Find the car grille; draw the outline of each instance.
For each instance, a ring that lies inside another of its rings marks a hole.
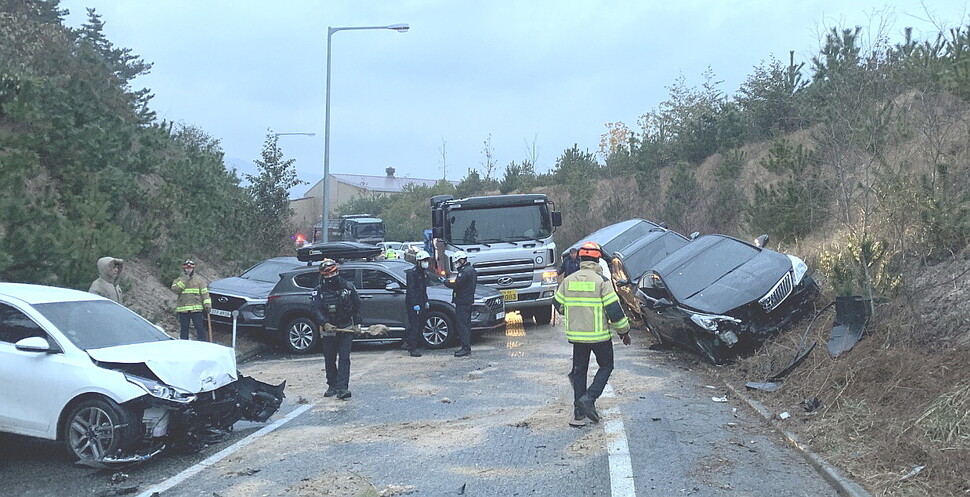
[[[501,311],[504,307],[503,297],[493,297],[485,301],[485,307],[490,311]]]
[[[236,310],[246,303],[246,300],[242,298],[211,293],[210,296],[214,308],[230,311]]]
[[[478,274],[478,283],[498,289],[507,289],[526,288],[532,285],[533,280],[534,262],[530,259],[521,259],[516,260],[474,263],[474,266]]]
[[[764,308],[766,312],[770,312],[780,305],[791,293],[793,289],[793,283],[791,274],[789,271],[772,289],[769,293],[758,301],[760,305]]]

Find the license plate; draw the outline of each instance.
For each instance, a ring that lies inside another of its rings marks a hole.
[[[502,294],[505,301],[518,301],[518,295],[517,290],[511,289],[513,290],[499,290]]]
[[[495,319],[504,319],[505,315],[505,313],[503,310],[502,312],[498,312],[495,317]]]
[[[229,311],[213,308],[210,310],[210,314],[222,317],[231,317],[231,312]]]

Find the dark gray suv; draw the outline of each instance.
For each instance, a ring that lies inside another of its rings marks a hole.
[[[405,271],[414,265],[401,260],[380,261],[349,261],[340,264],[340,275],[354,284],[362,301],[362,328],[382,324],[389,328],[389,334],[376,336],[364,334],[354,340],[383,340],[403,338],[407,324],[405,304]],[[319,335],[312,319],[311,294],[319,282],[319,273],[316,265],[283,273],[280,280],[269,294],[264,325],[267,332],[279,337],[284,348],[292,353],[302,354],[317,350],[319,346]],[[452,291],[433,277],[429,279],[428,293],[430,309],[427,313],[422,335],[425,347],[438,349],[452,345],[458,336],[455,327],[455,308],[451,301]],[[472,336],[478,336],[489,331],[503,330],[505,326],[505,308],[501,293],[479,284],[472,310]]]

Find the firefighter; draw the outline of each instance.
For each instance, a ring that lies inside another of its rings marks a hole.
[[[405,338],[404,349],[409,351],[410,357],[421,357],[421,335],[425,319],[429,306],[427,291],[428,279],[428,272],[430,265],[430,254],[422,250],[415,254],[415,266],[405,271],[406,275],[406,293],[405,300],[408,322],[407,334]]]
[[[97,267],[100,277],[91,283],[88,292],[102,296],[112,300],[123,305],[123,294],[120,284],[120,277],[123,267],[123,260],[110,257],[102,257],[97,262]]]
[[[195,274],[195,264],[193,260],[187,258],[182,265],[182,275],[174,280],[171,286],[171,290],[178,295],[175,305],[175,311],[178,316],[180,324],[180,339],[189,339],[189,322],[194,326],[197,339],[208,341],[210,337],[203,325],[204,315],[211,311],[211,301],[205,280]]]
[[[352,396],[349,389],[350,369],[350,354],[354,334],[360,332],[361,312],[360,298],[353,284],[340,276],[338,263],[331,259],[324,259],[319,265],[320,281],[312,295],[314,318],[319,329],[325,358],[325,369],[328,388],[324,394],[325,398],[334,396],[344,401]]]
[[[595,402],[602,393],[614,367],[614,355],[610,328],[616,331],[625,345],[630,345],[630,326],[611,283],[603,274],[598,261],[602,256],[602,251],[597,243],[587,242],[579,248],[580,268],[562,281],[556,291],[554,301],[557,312],[565,316],[563,324],[567,339],[573,345],[572,368],[568,376],[574,392],[574,413],[568,424],[579,427],[584,426],[587,418],[595,424],[600,419],[595,407]],[[587,386],[587,375],[591,353],[595,355],[598,368],[592,383]]]
[[[456,308],[456,325],[460,346],[459,350],[454,353],[454,357],[465,357],[470,355],[471,315],[471,310],[475,296],[475,291],[477,284],[477,273],[472,264],[468,262],[468,255],[463,251],[457,251],[451,257],[453,266],[459,271],[454,280],[445,280],[445,285],[453,289],[453,302]]]

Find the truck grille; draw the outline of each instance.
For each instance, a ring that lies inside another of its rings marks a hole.
[[[791,274],[789,271],[772,289],[768,294],[759,300],[759,304],[764,308],[766,312],[770,312],[779,306],[791,293],[793,289],[793,283]]]
[[[532,285],[533,281],[534,262],[530,259],[475,263],[474,267],[478,273],[478,283],[498,289],[509,289],[526,288]]]

